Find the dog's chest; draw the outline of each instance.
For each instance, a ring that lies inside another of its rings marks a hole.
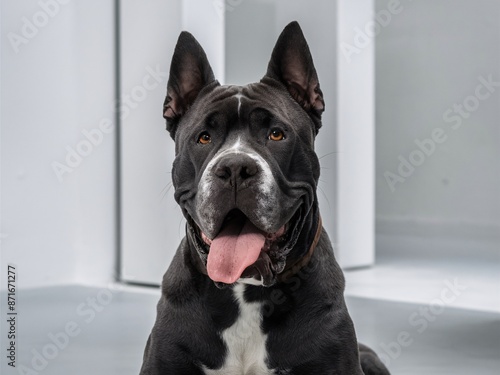
[[[246,285],[238,284],[233,289],[240,312],[239,316],[233,325],[223,331],[221,335],[227,347],[226,355],[223,366],[219,369],[204,369],[206,375],[270,375],[275,373],[267,367],[266,362],[267,355],[266,350],[266,342],[267,336],[261,331],[262,313],[260,303],[246,303],[243,296]]]

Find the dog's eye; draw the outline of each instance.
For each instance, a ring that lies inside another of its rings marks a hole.
[[[207,144],[211,142],[211,137],[209,133],[205,131],[206,132],[203,132],[199,135],[198,140],[197,142],[201,144]]]
[[[284,134],[283,131],[282,131],[278,129],[272,129],[269,135],[269,139],[273,141],[280,141],[286,138]]]

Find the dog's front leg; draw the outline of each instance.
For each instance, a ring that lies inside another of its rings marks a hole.
[[[182,348],[175,349],[172,345],[168,345],[168,348],[163,347],[152,342],[157,340],[152,333],[148,339],[144,355],[142,368],[139,375],[204,375],[204,373],[185,352],[182,351]]]

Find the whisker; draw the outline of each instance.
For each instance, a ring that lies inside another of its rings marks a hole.
[[[160,193],[161,195],[160,201],[163,201],[168,193],[172,187],[173,186],[173,182],[171,181],[169,181],[166,186],[162,189]]]
[[[335,154],[339,154],[341,152],[335,151],[328,153],[320,157],[317,158],[320,160],[325,157],[328,156]]]
[[[332,208],[329,200],[324,190],[318,185],[318,189],[319,189],[326,200],[327,204],[328,204],[328,208],[331,210]]]

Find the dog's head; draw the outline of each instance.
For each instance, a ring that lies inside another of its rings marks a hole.
[[[173,165],[172,176],[176,199],[187,219],[189,244],[197,253],[210,278],[220,285],[232,283],[240,279],[250,282],[260,281],[265,286],[272,285],[288,263],[304,255],[311,243],[318,221],[316,190],[320,168],[314,149],[314,139],[321,125],[321,115],[324,109],[324,101],[308,46],[298,23],[292,22],[282,32],[273,51],[267,72],[260,82],[242,86],[222,86],[216,81],[204,51],[192,35],[186,32],[181,33],[173,56],[163,113],[167,123],[167,129],[175,141],[176,157]]]

